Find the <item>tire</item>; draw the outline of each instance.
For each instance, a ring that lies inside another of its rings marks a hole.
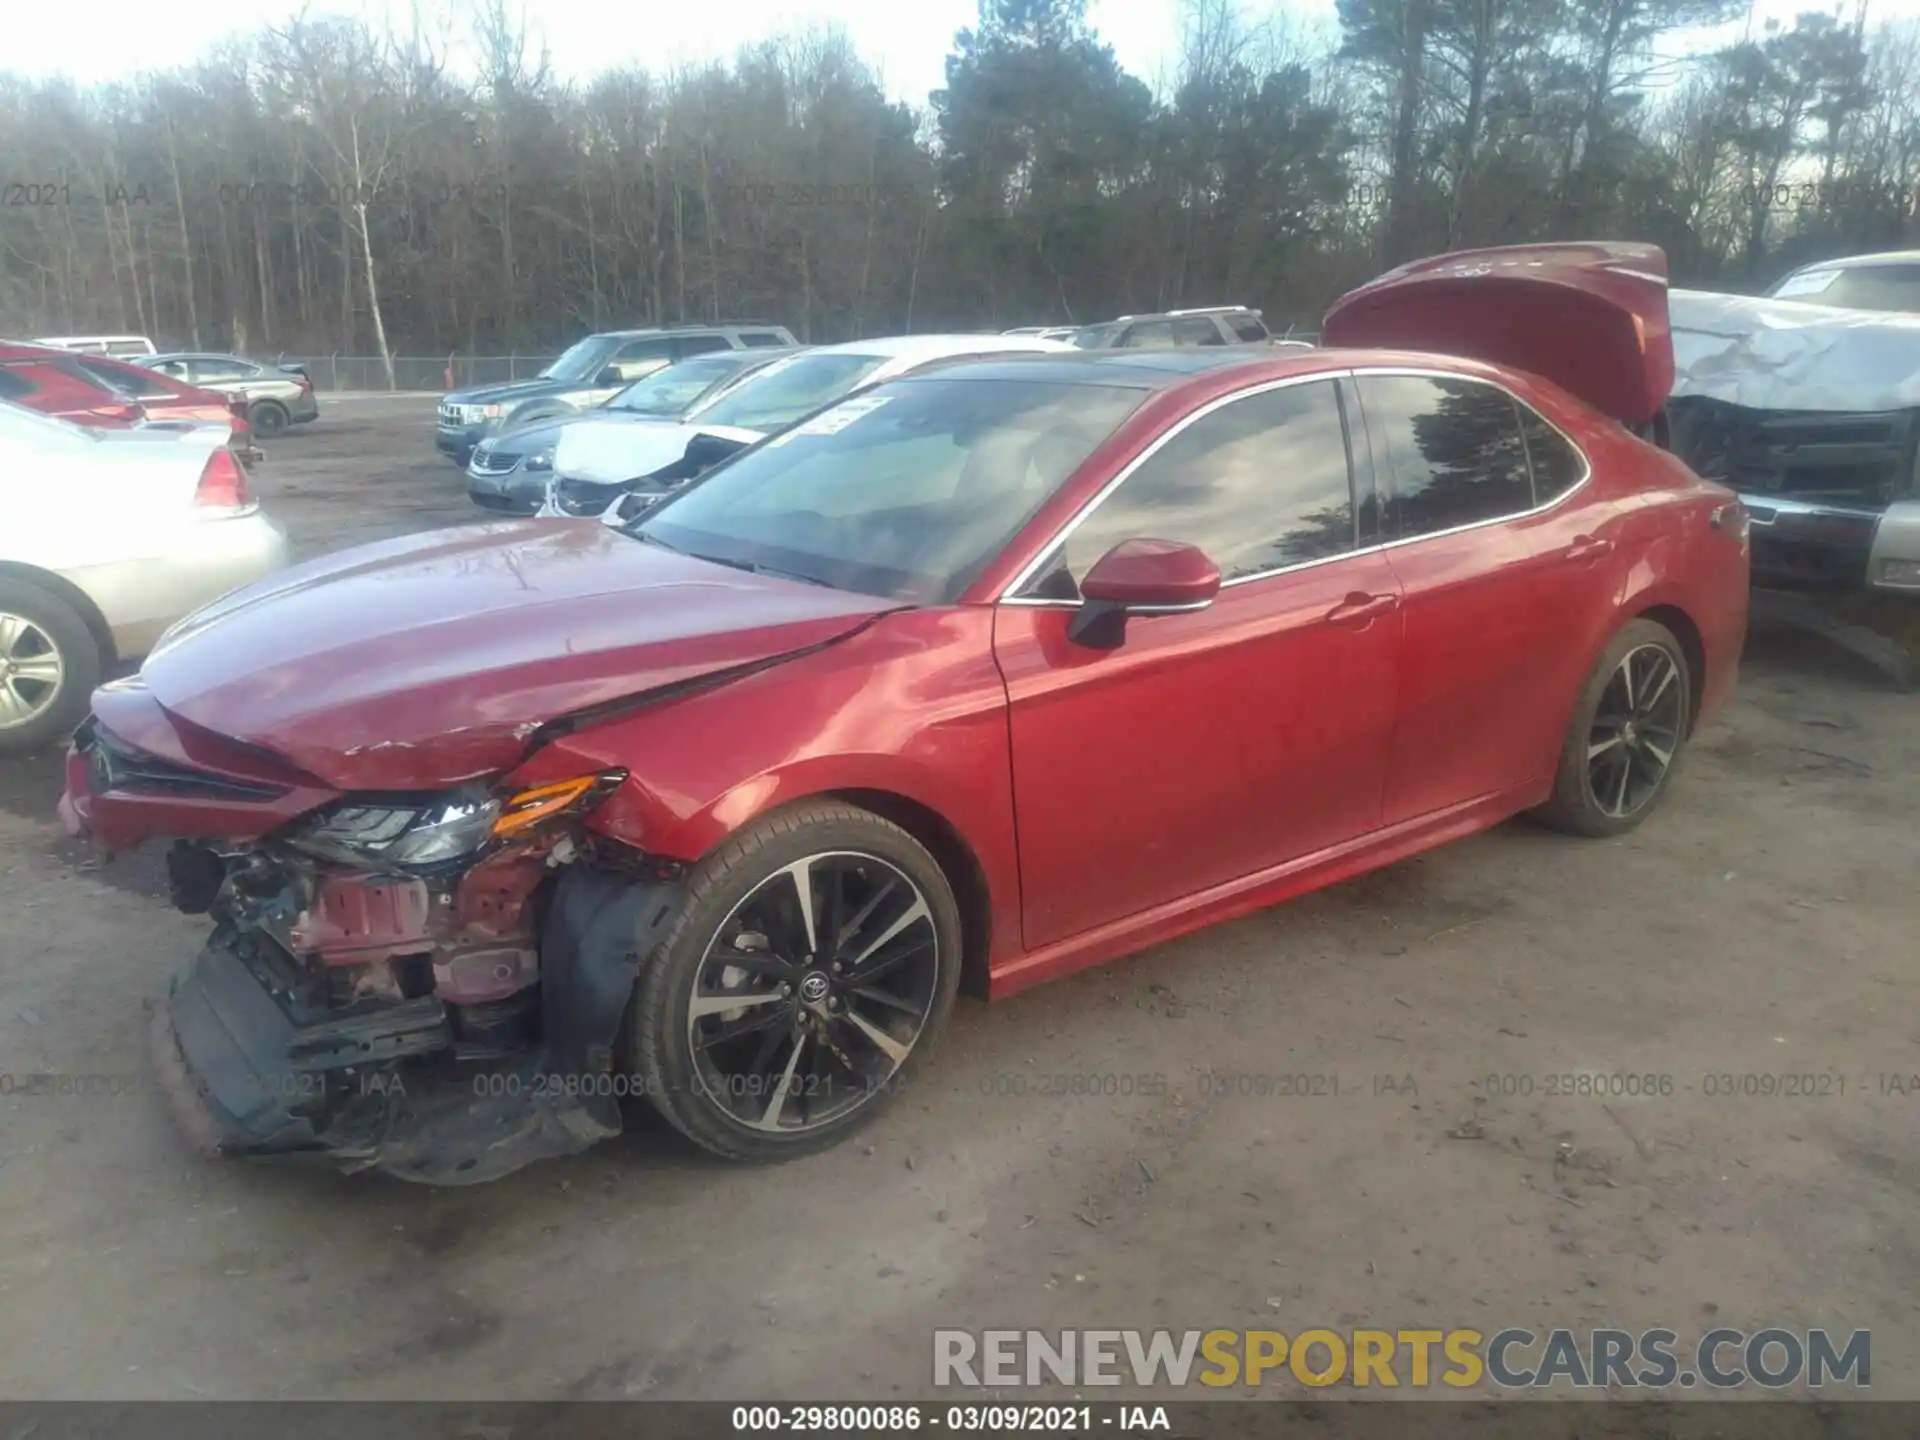
[[[291,423],[289,412],[277,402],[269,400],[257,402],[250,407],[249,418],[255,437],[262,439],[273,439],[283,435]]]
[[[1568,833],[1599,839],[1623,833],[1639,825],[1664,797],[1681,759],[1692,722],[1692,678],[1685,650],[1670,630],[1654,621],[1636,618],[1618,632],[1602,654],[1582,692],[1564,743],[1551,799],[1533,813],[1543,824]],[[1622,669],[1631,656],[1636,695],[1628,695]]]
[[[631,1013],[629,1049],[639,1091],[691,1141],[724,1159],[781,1162],[832,1147],[874,1118],[933,1053],[953,1008],[960,981],[962,931],[957,905],[938,863],[911,835],[885,819],[841,802],[806,802],[757,820],[702,861],[690,874],[679,914],[642,972]],[[798,874],[809,875],[817,943],[811,964],[789,964],[809,920],[797,907]],[[879,983],[855,987],[839,968],[862,963]],[[726,1009],[712,1004],[716,984],[723,999],[737,994],[752,1003]],[[828,943],[829,930],[846,937],[837,948]],[[892,1048],[864,1038],[877,1032]]]
[[[31,750],[65,738],[87,713],[92,693],[101,680],[103,661],[98,644],[82,617],[59,596],[28,582],[0,578],[0,752]]]

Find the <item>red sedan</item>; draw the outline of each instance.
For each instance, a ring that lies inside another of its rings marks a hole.
[[[696,1143],[727,1157],[775,1160],[840,1141],[925,1063],[962,986],[993,998],[1472,834],[1523,810],[1584,836],[1618,835],[1659,805],[1689,738],[1732,689],[1748,604],[1744,512],[1648,439],[1671,380],[1663,255],[1649,246],[1557,246],[1452,256],[1389,275],[1333,308],[1323,350],[1110,352],[954,364],[832,405],[619,524],[537,521],[417,535],[312,561],[210,606],[162,641],[136,680],[102,688],[70,754],[64,814],[111,849],[169,834],[175,903],[218,924],[156,1018],[157,1061],[189,1132],[216,1153],[312,1152],[434,1183],[475,1182],[618,1131],[623,1099],[642,1096]]]
[[[151,369],[103,355],[81,354],[53,347],[0,340],[0,398],[89,427],[124,428],[151,420],[184,420],[231,425],[233,448],[244,449],[250,445],[251,429],[244,400],[185,384]]]

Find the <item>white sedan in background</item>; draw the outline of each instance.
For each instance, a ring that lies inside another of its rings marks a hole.
[[[952,360],[1074,351],[1064,342],[1026,335],[951,334],[887,337],[813,348],[770,365],[685,423],[627,424],[590,420],[573,422],[562,432],[553,457],[553,473],[540,516],[586,518],[630,513],[735,452],[825,406],[885,382]],[[629,494],[638,498],[614,511],[609,508]]]
[[[220,425],[156,424],[120,431],[88,429],[0,400],[0,751],[29,749],[62,739],[87,712],[90,696],[108,666],[145,655],[173,623],[229,590],[287,564],[285,533],[259,510],[243,467],[226,446],[231,432]]]

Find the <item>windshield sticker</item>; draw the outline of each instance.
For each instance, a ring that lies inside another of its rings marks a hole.
[[[837,434],[860,419],[886,405],[892,397],[884,396],[867,396],[846,401],[787,433],[792,436],[820,436]]]
[[[1821,293],[1830,288],[1841,273],[1835,269],[1813,271],[1790,277],[1779,286],[1773,298],[1788,298]]]

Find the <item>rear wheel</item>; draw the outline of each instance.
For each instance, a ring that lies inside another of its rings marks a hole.
[[[1687,654],[1671,631],[1654,621],[1640,619],[1627,624],[1604,651],[1582,695],[1566,738],[1552,798],[1535,815],[1554,828],[1592,837],[1617,835],[1638,825],[1664,796],[1691,729],[1692,690]]]
[[[103,667],[99,649],[85,621],[63,599],[37,586],[22,581],[0,580],[0,751],[33,749],[64,737],[83,718]]]
[[[254,434],[260,439],[271,439],[282,435],[291,423],[288,411],[276,401],[259,401],[250,408],[249,418]]]
[[[871,1119],[931,1052],[952,1010],[960,978],[961,930],[957,906],[939,865],[908,833],[880,817],[841,803],[812,803],[762,818],[703,862],[689,879],[681,913],[639,983],[633,1012],[632,1052],[643,1091],[674,1126],[707,1150],[734,1160],[782,1160],[828,1148]]]

